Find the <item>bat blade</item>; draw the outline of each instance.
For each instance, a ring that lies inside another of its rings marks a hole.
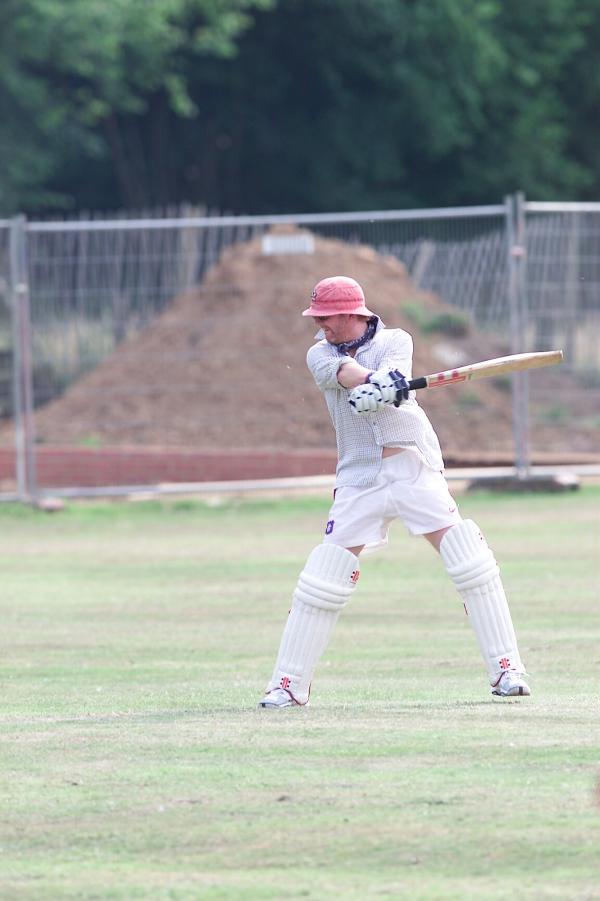
[[[494,377],[502,374],[543,367],[560,363],[563,359],[562,349],[553,351],[524,353],[486,360],[410,380],[409,385],[411,389],[441,387],[480,378]]]

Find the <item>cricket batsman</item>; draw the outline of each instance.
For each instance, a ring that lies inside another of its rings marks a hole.
[[[272,709],[308,705],[311,684],[316,667],[330,640],[338,617],[354,592],[359,575],[359,554],[386,545],[389,523],[400,518],[411,535],[422,535],[438,551],[445,569],[461,597],[486,667],[493,696],[506,697],[530,695],[507,600],[495,557],[476,523],[462,518],[443,474],[444,465],[438,437],[407,382],[412,375],[412,337],[401,329],[387,329],[379,317],[367,308],[364,293],[357,281],[347,276],[332,276],[319,281],[312,293],[311,305],[301,315],[313,318],[320,330],[307,355],[307,364],[324,396],[335,429],[338,455],[334,496],[322,542],[312,550],[298,580],[272,676],[259,706]]]

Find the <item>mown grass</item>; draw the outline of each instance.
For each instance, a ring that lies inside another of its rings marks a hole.
[[[394,526],[389,551],[364,559],[358,590],[341,620],[315,680],[311,708],[271,713],[255,708],[271,668],[296,577],[326,520],[328,500],[232,501],[216,507],[192,501],[73,505],[53,516],[22,507],[0,506],[2,586],[2,701],[0,898],[249,898],[599,898],[600,822],[597,787],[600,770],[598,603],[600,588],[600,490],[592,487],[566,495],[469,495],[460,499],[463,513],[480,523],[500,562],[534,693],[530,699],[494,702],[458,598],[431,549]]]

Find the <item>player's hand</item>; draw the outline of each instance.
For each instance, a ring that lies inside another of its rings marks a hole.
[[[348,400],[355,413],[365,414],[376,413],[385,405],[380,389],[376,385],[368,384],[363,384],[352,389],[349,394]]]
[[[408,399],[410,390],[408,382],[404,375],[399,370],[379,370],[374,372],[368,377],[367,382],[379,388],[384,404],[392,404],[398,408],[402,401]]]

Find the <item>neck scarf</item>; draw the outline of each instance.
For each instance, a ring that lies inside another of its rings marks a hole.
[[[338,350],[340,354],[345,355],[351,350],[355,350],[367,342],[374,336],[378,322],[378,316],[373,316],[368,322],[364,334],[360,337],[351,341],[339,343],[333,345]]]

